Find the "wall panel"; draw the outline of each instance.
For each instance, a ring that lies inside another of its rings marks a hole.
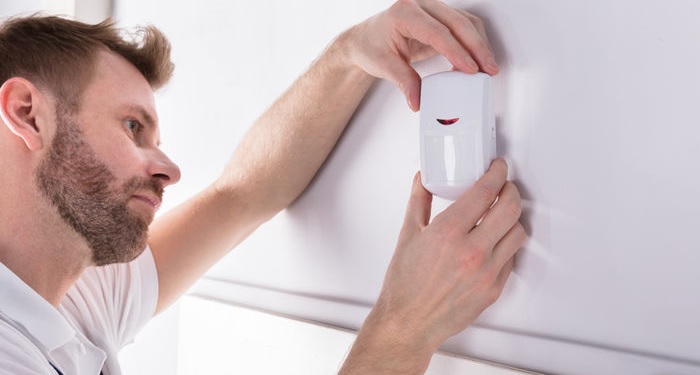
[[[699,2],[672,0],[659,4],[629,0],[591,1],[502,0],[498,1],[449,1],[485,18],[502,70],[495,80],[499,148],[513,165],[512,176],[526,198],[524,220],[531,235],[501,300],[484,314],[473,327],[445,343],[444,350],[544,372],[578,374],[700,374],[700,299],[698,295],[700,255],[700,198],[700,132],[697,100],[700,96]],[[208,274],[195,293],[356,329],[376,297],[398,234],[413,174],[418,168],[417,116],[409,111],[398,91],[383,81],[375,86],[322,171],[298,201],[259,230]],[[340,30],[387,6],[389,2],[247,2],[203,1],[194,9],[189,5],[169,4],[167,13],[159,1],[122,2],[116,9],[124,22],[147,20],[163,27],[172,39],[178,68],[174,82],[159,95],[164,146],[183,167],[183,183],[169,192],[174,204],[215,178],[244,130]],[[422,75],[450,68],[439,58],[417,65]],[[433,208],[439,212],[447,203],[438,201]]]

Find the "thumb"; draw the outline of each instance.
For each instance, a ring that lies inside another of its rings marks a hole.
[[[420,91],[421,79],[414,69],[409,69],[404,72],[404,75],[395,77],[394,79],[405,97],[409,107],[414,112],[418,112],[420,109]]]
[[[386,79],[395,84],[404,95],[409,106],[412,111],[417,112],[420,107],[420,101],[421,79],[420,75],[405,61],[399,57],[386,56],[384,63],[386,67],[384,74]]]
[[[412,233],[422,231],[429,223],[431,213],[432,195],[423,186],[421,180],[421,173],[417,172],[414,178],[407,209],[404,222],[403,231],[407,230]]]

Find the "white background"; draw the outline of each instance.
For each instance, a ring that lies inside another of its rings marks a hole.
[[[700,5],[690,1],[667,1],[663,7],[635,1],[452,1],[484,17],[503,71],[495,81],[500,150],[513,164],[513,177],[526,199],[525,221],[531,236],[503,298],[479,320],[477,327],[451,340],[444,349],[542,371],[573,373],[615,373],[700,372],[700,326],[695,323],[700,314],[698,233],[700,136],[697,110],[700,52],[692,37],[700,32],[696,19]],[[337,149],[308,191],[288,210],[274,219],[210,272],[210,281],[197,292],[355,329],[375,299],[398,234],[412,176],[418,168],[417,116],[408,110],[398,90],[382,82],[357,114]],[[160,100],[165,142],[183,168],[183,184],[169,193],[179,199],[216,177],[246,126],[299,74],[338,31],[388,5],[374,2],[272,1],[257,4],[207,1],[194,8],[183,5],[157,6],[141,1],[132,9],[127,2],[120,11],[158,23],[172,37],[178,72]],[[450,67],[436,59],[418,67],[425,74]],[[298,297],[283,300],[272,296],[279,292]],[[235,282],[251,289],[234,288],[225,282]]]
[[[697,106],[700,91],[700,48],[698,44],[700,2],[672,0],[659,4],[631,0],[593,1],[504,0],[500,1],[450,1],[485,18],[502,70],[495,82],[500,152],[513,164],[512,176],[526,199],[525,223],[531,235],[502,299],[485,314],[473,328],[449,341],[443,349],[545,372],[613,374],[700,374],[700,295],[699,249],[700,135]],[[417,116],[409,111],[397,89],[380,82],[356,116],[337,149],[308,191],[288,210],[271,221],[210,272],[209,277],[194,292],[356,329],[375,299],[400,226],[412,176],[418,168]],[[166,194],[171,206],[203,187],[217,176],[246,128],[281,93],[339,31],[388,6],[390,1],[277,1],[255,2],[203,1],[197,2],[117,1],[115,17],[125,24],[153,22],[170,36],[177,70],[173,82],[157,96],[165,150],[182,166],[183,181]],[[422,74],[450,68],[438,58],[417,66]]]

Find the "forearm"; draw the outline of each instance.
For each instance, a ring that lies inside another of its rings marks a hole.
[[[381,314],[381,306],[378,310],[376,305],[365,322],[338,375],[357,375],[366,374],[389,375],[419,375],[425,373],[436,347],[426,342],[427,337],[416,337],[414,329],[401,326],[401,322],[391,318],[390,314]]]
[[[151,226],[150,244],[158,267],[160,294],[158,312],[181,294],[212,265],[239,243],[262,223],[287,206],[304,190],[331,151],[374,79],[360,69],[350,64],[346,57],[348,45],[344,34],[335,40],[299,79],[253,125],[237,148],[221,176],[208,188],[162,217]]]
[[[221,177],[214,186],[220,191],[229,191],[238,196],[242,196],[260,213],[269,216],[286,207],[304,190],[331,151],[360,102],[375,79],[350,63],[348,56],[349,43],[346,33],[338,37],[299,79],[252,126],[237,149]]]

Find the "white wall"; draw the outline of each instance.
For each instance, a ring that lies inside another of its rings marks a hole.
[[[43,9],[41,0],[0,0],[0,19],[20,14],[28,14],[39,11]]]
[[[700,284],[698,240],[700,174],[695,161],[700,159],[700,134],[697,110],[700,53],[692,39],[700,29],[695,19],[700,5],[691,1],[666,1],[663,6],[630,0],[597,1],[451,1],[485,17],[503,70],[496,80],[496,99],[501,153],[512,161],[514,178],[526,199],[525,220],[532,237],[502,298],[475,326],[448,342],[443,349],[546,372],[611,374],[700,373],[699,327],[700,303],[695,285]],[[356,116],[338,148],[311,187],[295,205],[269,223],[213,270],[196,292],[355,329],[375,299],[400,226],[412,176],[418,167],[416,116],[407,109],[399,92],[387,84],[379,84]],[[160,24],[173,39],[178,69],[174,83],[160,97],[165,146],[183,166],[183,184],[168,193],[176,202],[216,177],[245,128],[281,92],[339,30],[387,6],[388,2],[269,1],[260,3],[203,1],[195,8],[170,3],[167,11],[156,1],[123,2],[122,14]],[[449,68],[443,61],[435,60],[418,66],[423,73]]]
[[[111,0],[0,0],[0,18],[18,15],[26,15],[37,12],[67,16],[85,22],[99,22],[110,16],[112,9],[112,4]]]
[[[700,325],[695,323],[700,313],[699,235],[700,187],[700,133],[696,100],[700,95],[700,50],[697,46],[699,3],[689,0],[668,0],[661,5],[631,0],[554,1],[536,0],[465,1],[451,1],[485,18],[503,71],[495,80],[500,149],[514,166],[513,177],[526,199],[525,220],[532,239],[519,255],[517,268],[501,300],[480,319],[478,324],[446,343],[444,350],[551,373],[584,374],[700,374]],[[399,92],[384,82],[376,86],[324,169],[301,199],[269,223],[211,271],[196,293],[356,329],[375,299],[399,229],[412,175],[418,168],[417,117],[407,109]],[[172,39],[177,70],[173,83],[158,95],[164,147],[182,167],[184,181],[167,192],[168,208],[207,184],[217,175],[246,128],[340,30],[389,5],[389,1],[330,2],[321,0],[248,2],[202,1],[196,3],[125,0],[116,4],[116,16],[126,24],[149,21],[163,28]],[[448,68],[443,61],[435,60],[419,65],[422,74]]]
[[[242,374],[328,375],[337,373],[356,336],[353,332],[274,315],[215,301],[187,296],[182,299],[179,330],[180,345],[177,357],[179,375]],[[432,360],[425,375],[466,374],[491,375],[526,375],[522,372],[492,364],[437,354]]]
[[[636,374],[700,372],[699,327],[700,301],[695,285],[700,284],[698,241],[700,174],[695,161],[700,159],[700,134],[697,110],[700,52],[692,39],[700,30],[696,20],[698,2],[675,0],[659,5],[631,0],[591,1],[450,1],[485,17],[503,70],[495,81],[500,150],[514,165],[513,177],[526,198],[525,220],[532,236],[502,299],[479,320],[478,325],[449,341],[443,349],[532,369],[559,373]],[[387,84],[379,84],[357,115],[331,159],[303,197],[287,211],[275,218],[212,271],[197,292],[355,329],[375,299],[400,226],[411,178],[418,166],[416,116],[407,109],[399,92]],[[169,3],[167,12],[158,1],[122,2],[122,14],[160,24],[172,38],[178,71],[174,82],[160,98],[165,144],[183,166],[183,184],[168,193],[177,201],[216,177],[245,128],[279,94],[339,30],[387,6],[389,2],[266,1],[261,3],[212,1],[199,2],[197,8]],[[436,59],[419,67],[423,74],[449,67]]]

